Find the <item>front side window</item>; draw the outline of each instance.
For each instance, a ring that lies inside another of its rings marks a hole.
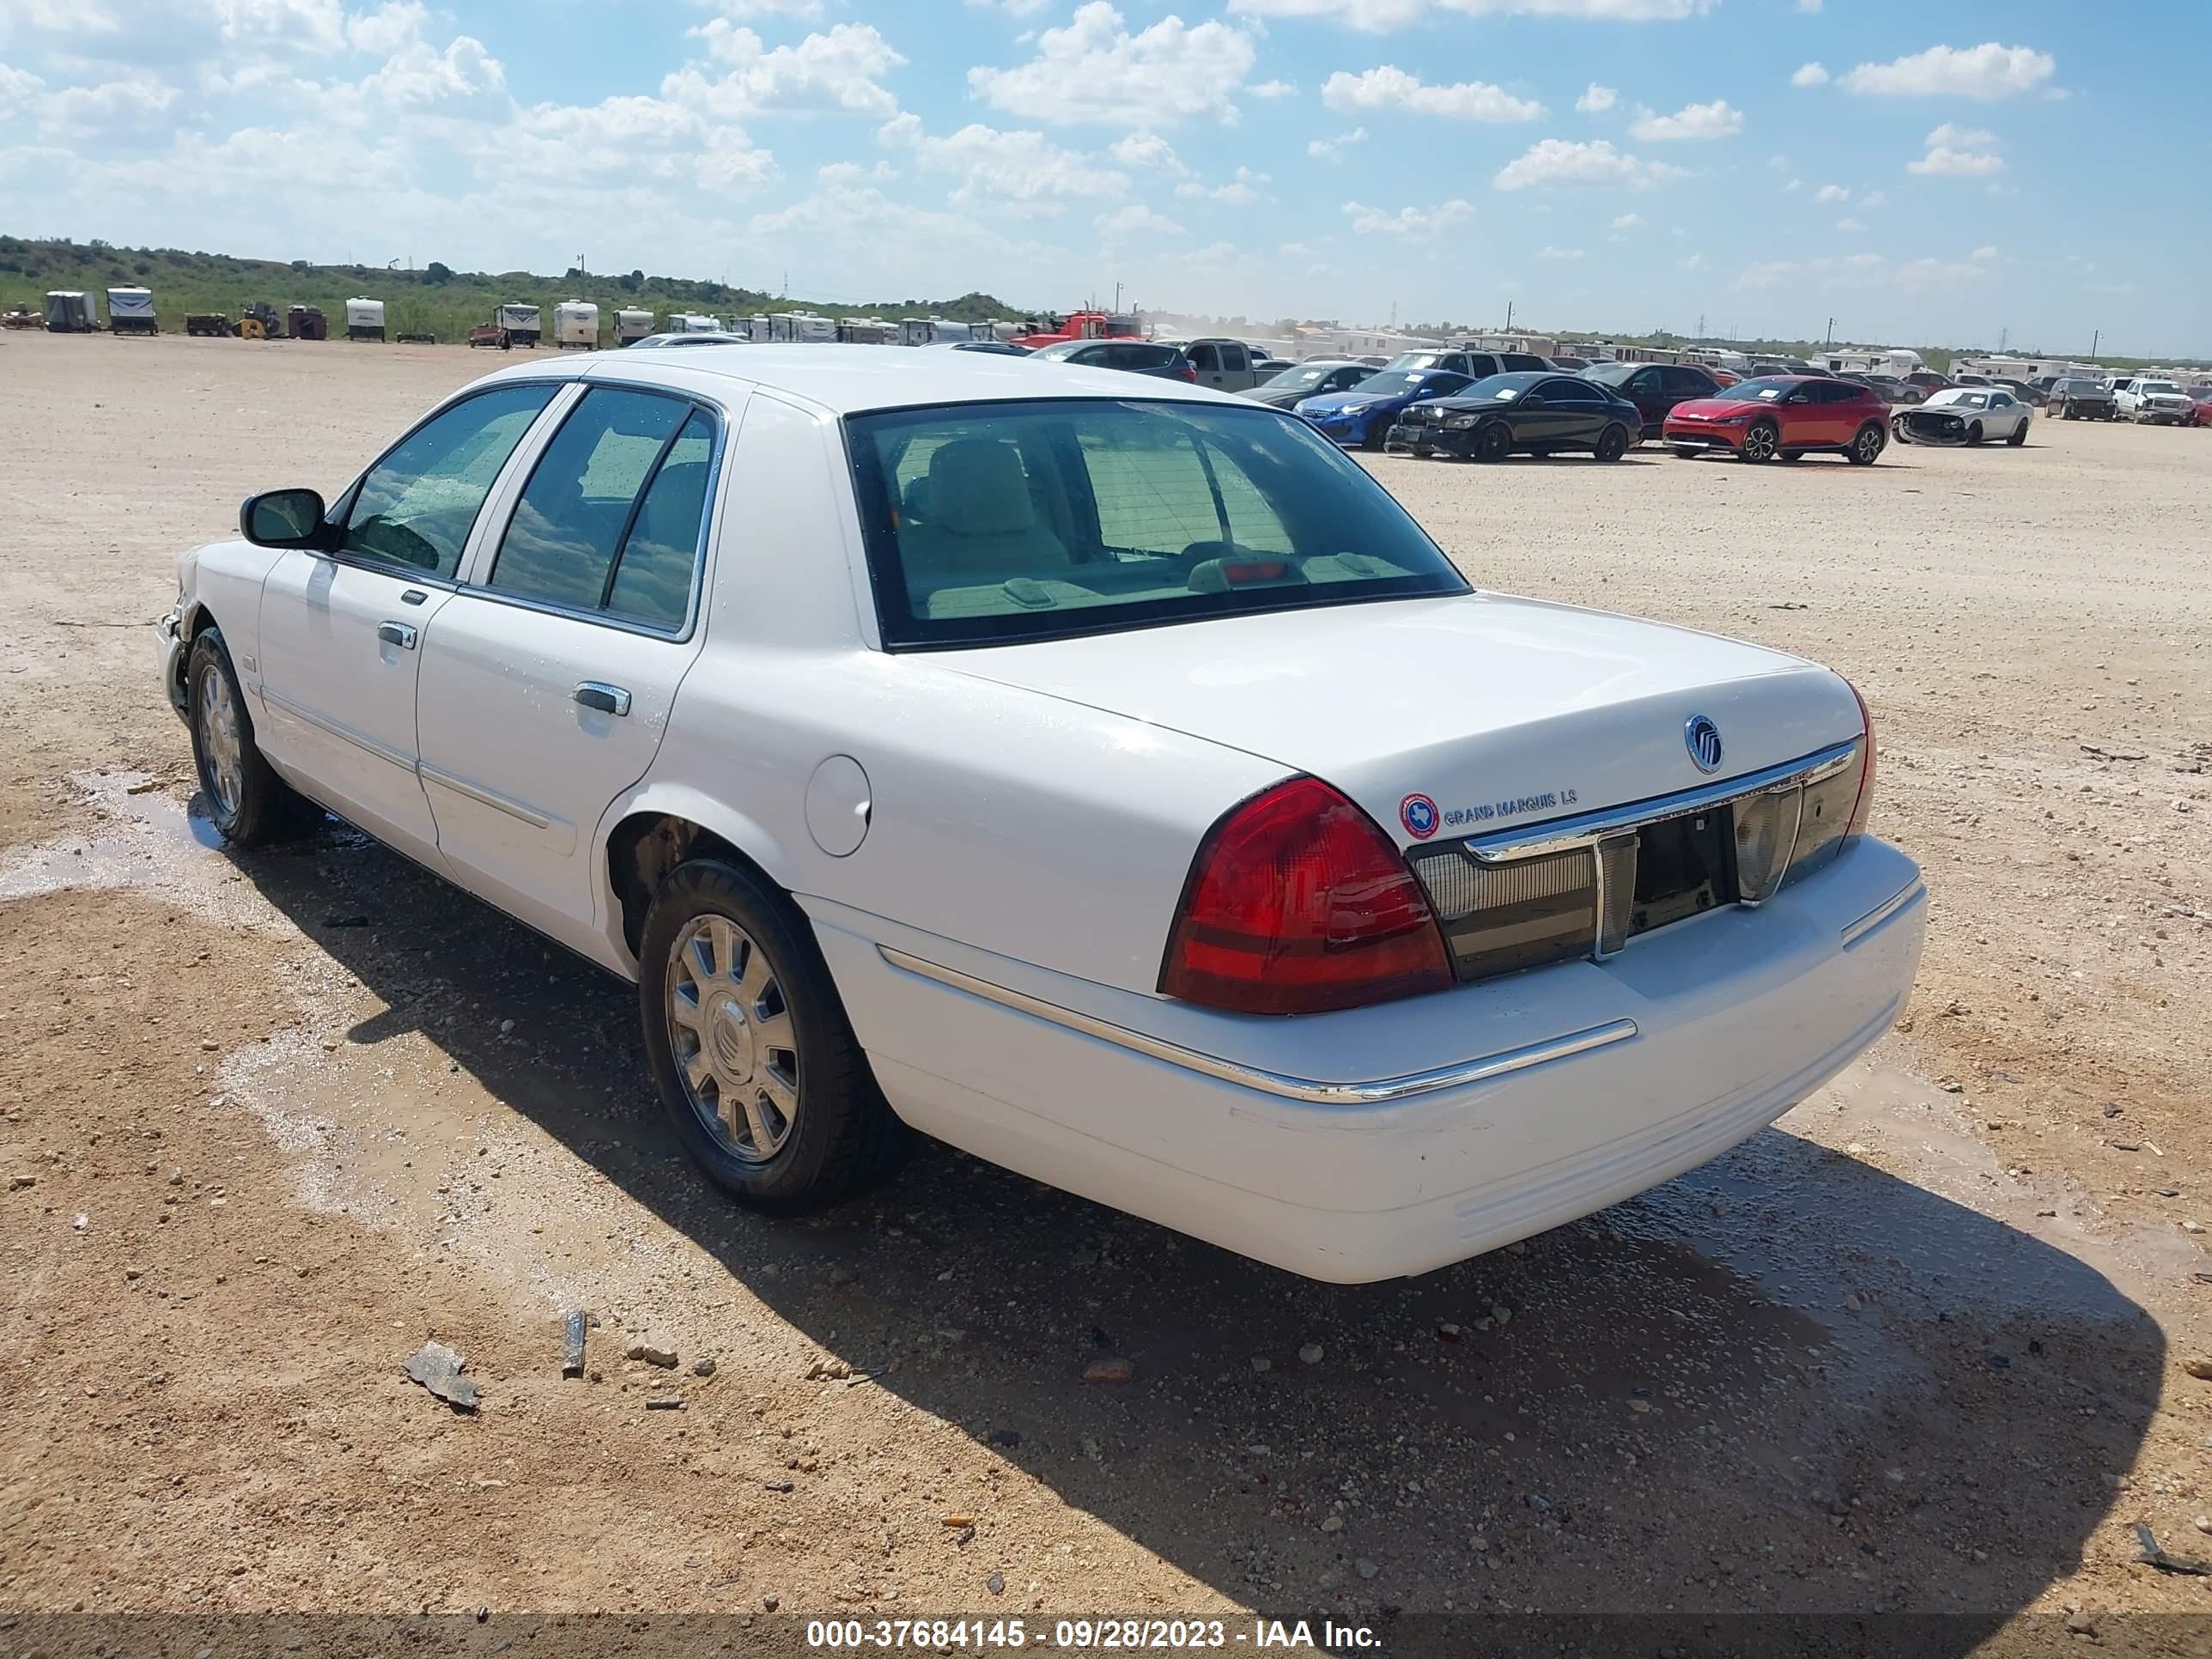
[[[1217,348],[1211,344],[1199,344],[1189,348],[1187,355],[1194,368],[1202,373],[1217,372],[1221,367],[1219,354]]]
[[[535,465],[501,540],[487,585],[495,592],[578,611],[602,611],[662,628],[679,628],[686,614],[704,512],[714,429],[710,418],[684,398],[604,386],[592,389],[569,414]]]
[[[890,647],[988,644],[1269,610],[1468,591],[1456,570],[1381,486],[1304,423],[1270,410],[1131,399],[1006,403],[866,414],[848,418],[848,440],[884,643]]]
[[[340,551],[398,566],[451,580],[482,505],[516,445],[560,386],[554,381],[507,385],[471,397],[440,412],[406,437],[365,474],[350,507]]]

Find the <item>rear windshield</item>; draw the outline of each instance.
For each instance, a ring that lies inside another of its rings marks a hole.
[[[994,644],[1273,610],[1468,592],[1465,580],[1384,489],[1304,422],[1269,410],[1137,399],[1056,399],[879,412],[848,417],[848,441],[884,645],[890,648]]]

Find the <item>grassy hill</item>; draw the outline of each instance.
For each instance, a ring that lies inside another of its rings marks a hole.
[[[320,307],[337,335],[343,331],[343,302],[350,296],[385,301],[387,333],[428,333],[442,342],[460,340],[502,302],[539,305],[549,335],[556,302],[578,299],[599,304],[603,332],[611,335],[612,312],[620,306],[651,310],[659,320],[672,310],[729,317],[763,311],[805,310],[830,316],[941,316],[962,321],[1018,320],[1025,314],[983,293],[948,299],[895,298],[861,306],[811,301],[709,282],[660,276],[573,273],[556,278],[528,272],[457,272],[436,262],[418,271],[244,258],[222,254],[0,236],[0,311],[19,305],[39,310],[47,290],[140,285],[151,289],[161,329],[181,333],[187,313],[221,312],[234,318],[246,301],[268,301],[281,313],[292,303]]]

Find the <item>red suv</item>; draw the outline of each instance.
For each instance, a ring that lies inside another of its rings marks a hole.
[[[1679,457],[1690,458],[1709,449],[1732,453],[1745,461],[1796,460],[1808,453],[1838,453],[1860,466],[1873,464],[1887,443],[1891,431],[1889,406],[1871,386],[1824,377],[1765,376],[1741,381],[1713,396],[1678,404],[1665,416],[1663,438]]]

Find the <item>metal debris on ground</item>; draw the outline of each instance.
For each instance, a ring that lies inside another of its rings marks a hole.
[[[477,1407],[477,1393],[472,1380],[462,1375],[465,1362],[463,1355],[446,1346],[434,1341],[428,1343],[404,1363],[406,1376],[446,1402],[457,1411],[472,1413]]]
[[[564,1316],[562,1352],[562,1373],[564,1377],[579,1378],[584,1374],[588,1322],[586,1313],[581,1310],[572,1310]]]
[[[2134,1528],[2141,1546],[2136,1559],[2164,1572],[2191,1576],[2212,1577],[2212,1562],[2199,1559],[2171,1555],[2159,1545],[2149,1527],[2143,1522],[2136,1522]]]
[[[672,1395],[658,1395],[648,1397],[645,1403],[647,1411],[669,1411],[684,1409],[685,1402],[682,1396]]]

